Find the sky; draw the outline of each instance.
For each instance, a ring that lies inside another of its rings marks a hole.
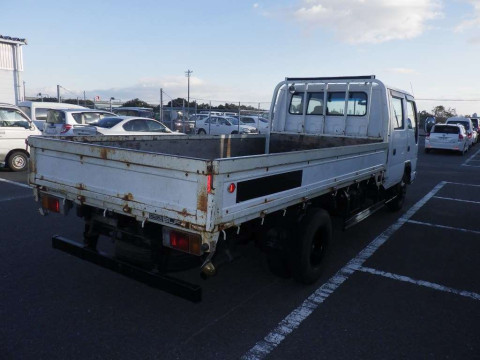
[[[28,45],[23,47],[25,88],[27,97],[41,93],[56,97],[56,85],[61,85],[62,96],[74,98],[85,95],[91,99],[98,95],[103,101],[112,97],[125,101],[135,98],[158,104],[160,88],[165,91],[164,102],[176,97],[187,98],[186,70],[192,70],[190,81],[190,99],[203,103],[241,103],[268,108],[274,87],[286,77],[375,75],[386,84],[411,92],[415,95],[419,109],[428,111],[438,105],[456,109],[458,114],[469,115],[480,110],[480,0],[267,0],[263,1],[205,0],[165,1],[161,0],[113,1],[2,0],[0,8],[0,35],[27,38]]]

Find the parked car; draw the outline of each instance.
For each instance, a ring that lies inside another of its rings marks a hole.
[[[78,109],[51,109],[47,111],[47,116],[46,123],[43,130],[43,135],[60,135],[64,136],[69,135],[87,135],[88,133],[83,133],[83,129],[85,126],[107,117],[117,117],[114,113],[102,110]]]
[[[67,103],[47,102],[24,101],[19,103],[19,107],[34,123],[41,132],[44,128],[47,117],[47,113],[49,109],[82,109],[84,110],[89,108],[81,106]]]
[[[177,132],[172,132],[169,128],[159,121],[147,118],[124,116],[117,116],[115,117],[106,117],[90,124],[90,126],[85,127],[85,131],[94,128],[98,134],[107,135],[161,135],[165,134],[174,135],[185,135]]]
[[[426,134],[425,141],[425,152],[428,153],[434,149],[441,149],[457,151],[462,155],[468,150],[469,144],[467,133],[463,125],[450,123],[451,124],[436,124],[432,127],[431,132]]]
[[[40,131],[26,114],[20,110],[17,106],[9,104],[0,104],[0,164],[9,168],[13,171],[21,171],[27,169],[29,154],[29,148],[26,141],[30,135],[41,135]]]
[[[131,116],[147,118],[154,119],[154,113],[153,109],[149,108],[141,107],[118,107],[120,108],[115,108],[111,110],[116,114],[120,116]]]
[[[467,136],[467,141],[468,147],[467,151],[476,141],[475,137],[476,133],[474,134],[472,121],[468,118],[464,117],[451,117],[447,119],[446,124],[456,124],[463,125],[465,129]]]
[[[269,123],[268,119],[258,116],[253,116],[247,115],[249,116],[241,116],[240,119],[244,124],[256,127],[259,133],[263,134],[268,133],[269,129]]]
[[[254,134],[258,133],[257,128],[247,125],[238,124],[238,120],[234,118],[230,118],[222,116],[211,116],[205,119],[197,121],[196,125],[197,133],[200,134],[209,134],[213,135],[228,134]]]

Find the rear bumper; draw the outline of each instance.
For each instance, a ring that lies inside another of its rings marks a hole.
[[[464,143],[432,143],[426,143],[425,146],[426,149],[440,149],[458,151],[462,151],[464,147]]]

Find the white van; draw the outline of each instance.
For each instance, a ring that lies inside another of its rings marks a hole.
[[[39,130],[43,131],[44,125],[46,121],[47,117],[47,111],[50,109],[88,109],[82,106],[71,104],[66,103],[48,102],[24,101],[18,104],[21,110],[30,117]]]
[[[8,104],[0,104],[0,164],[5,165],[13,171],[21,171],[27,169],[29,154],[29,149],[26,141],[30,135],[41,135],[41,133],[27,115],[14,105]]]

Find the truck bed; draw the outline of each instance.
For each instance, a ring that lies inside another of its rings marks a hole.
[[[385,169],[388,145],[380,139],[319,135],[303,135],[283,133],[272,133],[270,137],[270,154],[265,154],[266,135],[198,136],[180,136],[74,137],[30,137],[31,152],[29,182],[39,191],[84,204],[135,217],[140,221],[150,221],[199,232],[205,238],[222,230],[287,207],[379,173]],[[229,192],[229,184],[235,184],[236,191]]]

